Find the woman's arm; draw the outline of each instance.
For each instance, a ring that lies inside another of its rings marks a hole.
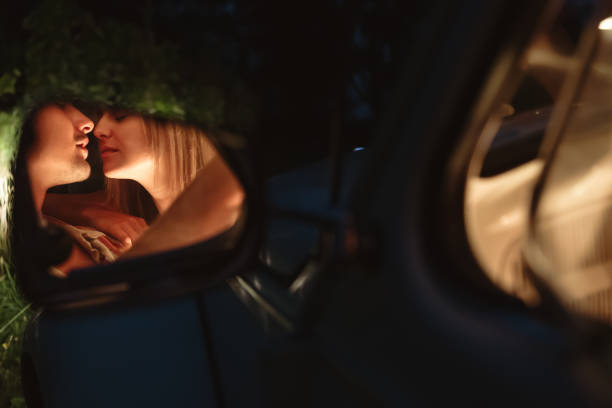
[[[107,203],[106,196],[103,191],[85,194],[46,194],[42,210],[44,214],[52,216],[73,225],[89,226],[107,234],[129,246],[138,239],[147,227],[146,222],[141,218],[122,213],[110,207]]]
[[[121,258],[140,256],[166,250],[174,249],[199,242],[213,237],[225,231],[234,225],[240,214],[244,198],[244,191],[240,183],[234,174],[221,157],[217,155],[205,168],[201,170],[193,181],[179,196],[165,213],[159,217],[155,221],[133,246],[130,250],[124,253]]]
[[[76,269],[83,268],[96,265],[91,258],[79,245],[73,243],[71,252],[69,256],[65,261],[60,264],[51,268],[51,275],[58,277],[63,278],[68,276],[71,270]]]

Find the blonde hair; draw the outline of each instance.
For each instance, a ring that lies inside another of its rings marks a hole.
[[[216,150],[203,131],[195,126],[148,117],[142,117],[143,126],[147,142],[152,150],[155,157],[155,180],[163,177],[170,183],[169,187],[175,191],[183,191],[195,177],[198,171],[206,166],[217,154]],[[122,212],[145,218],[147,221],[151,221],[158,213],[152,198],[141,185],[133,180],[106,178],[106,185],[107,203],[112,207]],[[164,169],[165,174],[159,174],[159,169]]]

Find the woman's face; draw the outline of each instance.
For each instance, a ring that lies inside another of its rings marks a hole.
[[[106,111],[94,128],[94,134],[98,140],[103,166],[103,171],[106,177],[121,179],[132,179],[138,181],[153,174],[154,168],[154,155],[151,147],[147,140],[143,119],[138,115]]]

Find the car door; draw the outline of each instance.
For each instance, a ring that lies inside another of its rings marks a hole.
[[[334,264],[316,297],[313,316],[306,313],[309,330],[292,344],[293,367],[303,368],[303,376],[296,378],[291,394],[283,394],[285,404],[299,400],[300,391],[312,397],[318,373],[308,362],[317,361],[316,368],[329,367],[352,387],[341,388],[349,398],[355,396],[373,406],[444,405],[455,403],[479,405],[547,405],[566,406],[606,404],[610,395],[595,385],[609,377],[604,367],[589,364],[590,381],[581,370],[583,358],[596,362],[597,351],[576,345],[579,335],[548,312],[532,308],[506,295],[487,278],[465,233],[464,191],[468,168],[478,137],[496,104],[511,96],[503,92],[513,76],[511,66],[501,62],[528,42],[525,26],[534,27],[545,12],[531,4],[475,2],[450,8],[452,17],[435,44],[428,44],[430,69],[423,77],[413,63],[406,69],[383,127],[351,205],[360,232],[374,231],[379,251],[373,266],[364,262]],[[497,41],[499,54],[490,53],[486,41]],[[470,58],[464,60],[460,44],[470,44]],[[451,67],[440,61],[455,61]],[[490,23],[487,28],[475,21]]]

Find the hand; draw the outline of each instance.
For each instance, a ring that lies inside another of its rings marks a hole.
[[[106,205],[106,196],[102,190],[94,193],[82,194],[46,194],[42,212],[47,216],[51,216],[69,224],[92,227],[116,239],[126,246],[123,250],[131,248],[133,244],[148,227],[144,219],[121,213]]]
[[[118,242],[118,241],[113,239],[106,235],[102,235],[97,239],[117,257],[122,253],[131,248],[127,244]]]
[[[133,244],[142,234],[148,227],[144,219],[126,214],[121,213],[99,206],[92,206],[83,211],[83,215],[87,221],[87,225],[96,229],[116,239],[128,247],[121,250],[123,251],[130,248]]]

